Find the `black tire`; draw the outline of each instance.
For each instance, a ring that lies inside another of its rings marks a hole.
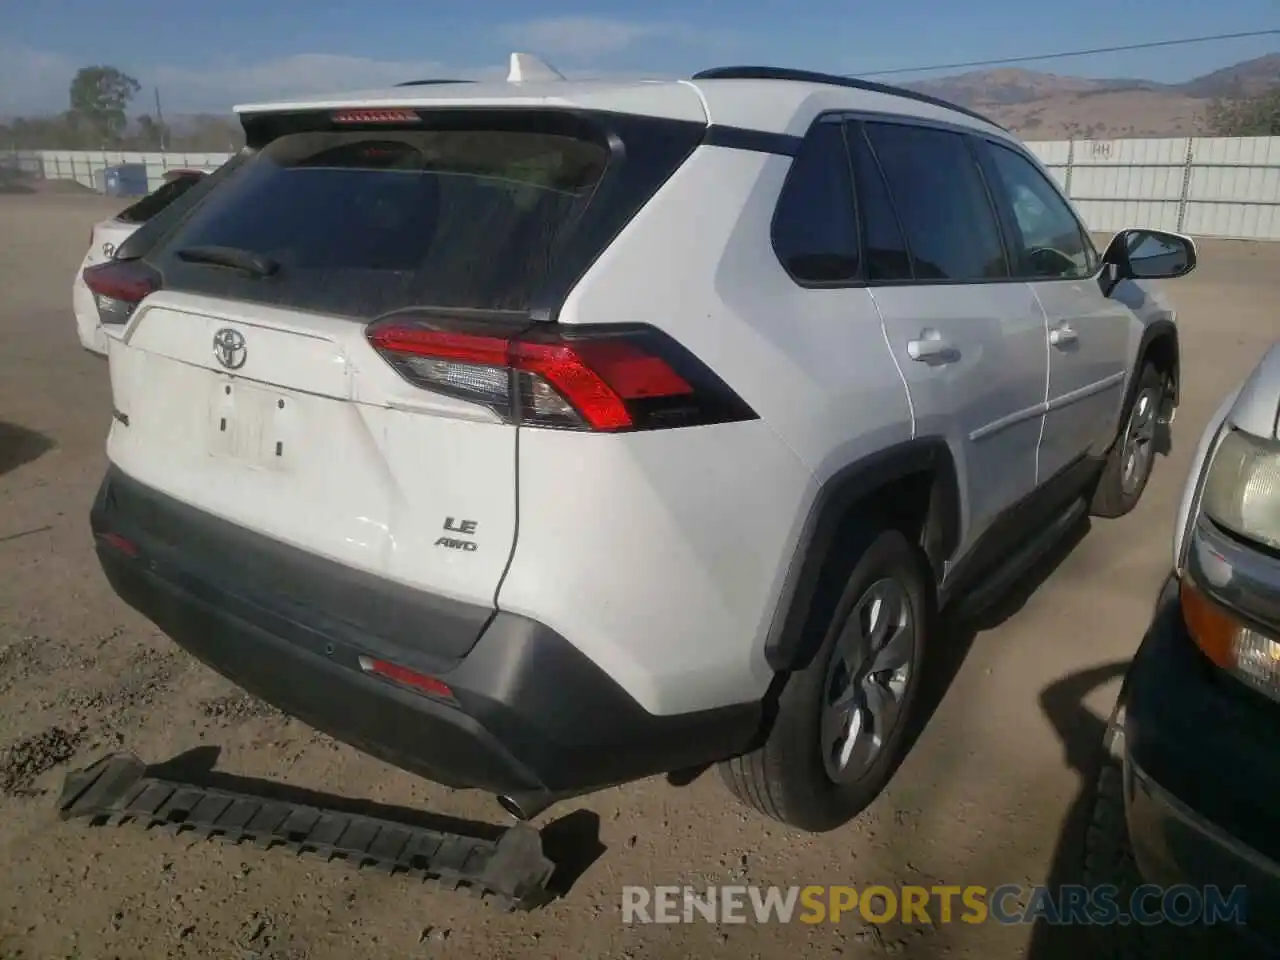
[[[901,758],[904,735],[910,726],[924,665],[924,656],[933,621],[933,596],[924,555],[901,532],[866,526],[856,536],[864,543],[824,632],[823,643],[807,665],[790,676],[782,690],[773,723],[763,744],[754,751],[719,764],[721,775],[730,792],[743,803],[772,818],[813,834],[832,830],[850,821],[874,800],[884,788]],[[896,720],[875,756],[858,779],[838,784],[828,774],[821,748],[821,721],[829,669],[842,630],[868,589],[885,578],[900,584],[914,631],[909,666]]]
[[[1093,786],[1089,821],[1085,835],[1082,878],[1086,886],[1110,884],[1118,888],[1118,903],[1127,904],[1136,889],[1143,883],[1132,854],[1125,818],[1122,762],[1107,756],[1102,762]],[[1161,946],[1153,935],[1159,928],[1118,924],[1090,929],[1093,953],[1099,960],[1139,960],[1161,957]]]
[[[1090,506],[1092,515],[1103,518],[1118,518],[1132,511],[1140,500],[1151,475],[1158,446],[1159,427],[1157,422],[1161,413],[1167,392],[1167,385],[1164,378],[1154,366],[1145,363],[1140,373],[1134,389],[1121,418],[1116,439],[1109,453],[1103,470],[1093,494]],[[1126,442],[1133,426],[1135,409],[1145,398],[1154,405],[1150,414],[1153,421],[1149,452],[1135,484],[1125,485],[1125,464],[1128,446]]]

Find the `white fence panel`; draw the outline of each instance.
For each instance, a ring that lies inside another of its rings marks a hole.
[[[1145,167],[1182,166],[1186,162],[1187,138],[1151,138],[1126,140],[1075,140],[1072,161],[1074,165]]]
[[[1027,143],[1028,147],[1037,157],[1062,189],[1068,189],[1067,173],[1070,168],[1070,160],[1073,145],[1071,141],[1040,141]]]
[[[1182,232],[1195,236],[1256,240],[1280,240],[1280,206],[1269,206],[1256,204],[1196,203],[1192,202],[1187,205]]]
[[[1189,140],[1185,138],[1154,138],[1134,140],[1082,140],[1072,142],[1066,181],[1068,193],[1092,230],[1109,231],[1137,225],[1173,231],[1178,230]]]
[[[1072,169],[1071,189],[1075,199],[1101,201],[1156,200],[1178,202],[1182,196],[1185,169],[1180,167],[1118,166],[1083,166]]]
[[[1046,167],[1065,166],[1070,164],[1072,151],[1072,141],[1065,140],[1061,141],[1038,141],[1030,142],[1026,145]]]
[[[1247,138],[1160,138],[1109,140],[1031,141],[1027,145],[1074,202],[1092,231],[1109,231],[1131,226],[1147,226],[1207,237],[1280,241],[1280,137]],[[166,170],[185,167],[215,167],[229,160],[230,153],[74,151],[37,150],[0,154],[0,162],[10,163],[31,174],[51,179],[69,179],[97,189],[99,170],[120,163],[145,163],[150,188],[158,187]]]
[[[1252,137],[1248,138],[1198,138],[1192,141],[1193,156],[1186,188],[1184,231],[1203,235],[1247,239],[1280,240],[1280,138]]]
[[[1104,232],[1116,231],[1135,226],[1143,226],[1158,230],[1178,232],[1178,203],[1140,200],[1094,200],[1075,200],[1078,210],[1090,230]]]
[[[147,169],[148,187],[153,190],[163,183],[163,175],[167,170],[179,168],[209,168],[219,166],[232,157],[231,153],[191,152],[82,151],[47,150],[16,151],[9,155],[18,166],[25,171],[47,179],[73,180],[93,189],[99,189],[98,173],[107,167],[122,164],[143,164]]]

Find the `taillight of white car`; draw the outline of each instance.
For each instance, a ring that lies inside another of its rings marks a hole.
[[[120,326],[128,322],[136,308],[146,296],[160,288],[160,274],[139,261],[109,261],[104,263],[85,268],[83,276],[86,285],[93,294],[100,321],[104,325]]]
[[[756,413],[704,364],[660,330],[640,324],[566,328],[556,324],[521,323],[505,326],[490,321],[474,322],[416,314],[375,321],[367,330],[368,341],[400,375],[416,386],[485,405],[506,420],[520,425],[603,432],[635,431],[711,424],[756,419]]]

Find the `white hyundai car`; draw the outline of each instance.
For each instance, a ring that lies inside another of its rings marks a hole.
[[[1185,276],[1197,263],[1192,240],[1153,229],[1124,230],[1101,252],[1052,178],[1013,134],[971,111],[907,90],[819,74],[763,68],[718,68],[681,81],[571,81],[535,67],[497,83],[436,84],[240,107],[247,149],[124,243],[114,261],[85,270],[102,321],[112,326],[110,464],[91,515],[100,560],[116,592],[192,653],[246,688],[342,740],[440,783],[489,791],[524,818],[564,795],[719,763],[732,792],[767,815],[812,832],[842,825],[876,797],[899,761],[939,615],[991,601],[1086,513],[1119,518],[1139,501],[1177,405],[1181,362],[1173,310],[1150,280]]]
[[[73,282],[73,304],[78,336],[82,345],[92,353],[105,356],[107,351],[106,332],[102,329],[93,295],[83,281],[83,269],[113,258],[121,243],[144,223],[187,191],[211,171],[193,168],[169,171],[163,184],[151,193],[112,217],[97,223],[91,228],[89,247]]]

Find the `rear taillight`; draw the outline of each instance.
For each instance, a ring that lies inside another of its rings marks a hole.
[[[664,333],[649,326],[565,327],[549,323],[515,330],[446,319],[397,316],[373,323],[367,333],[370,343],[406,380],[425,389],[486,405],[509,421],[531,426],[611,432],[681,427],[755,419],[755,412],[699,360]]]
[[[161,287],[161,279],[158,273],[139,261],[110,261],[96,266],[87,267],[83,272],[84,281],[94,296],[101,323],[109,325],[120,325],[127,322],[139,303],[147,296]]]

